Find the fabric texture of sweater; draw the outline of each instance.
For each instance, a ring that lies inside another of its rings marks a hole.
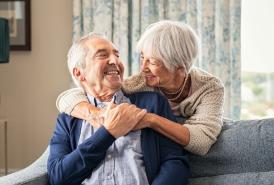
[[[190,91],[187,97],[180,104],[180,111],[183,117],[187,118],[184,124],[184,126],[188,128],[190,133],[190,139],[189,144],[184,147],[187,150],[195,154],[202,155],[206,154],[217,139],[222,127],[222,120],[224,97],[224,87],[222,83],[219,79],[203,70],[199,68],[193,67],[189,74],[191,78],[191,82]],[[83,101],[88,101],[84,90],[80,88],[74,88],[63,92],[58,97],[56,103],[58,110],[70,114],[74,107],[79,103]],[[152,88],[147,86],[144,79],[141,74],[134,75],[124,80],[122,87],[123,92],[130,94],[131,93],[145,91],[158,91],[158,88]]]
[[[92,136],[88,138],[82,143],[77,146],[82,126],[82,120],[75,118],[63,113],[58,116],[56,127],[52,138],[50,142],[50,152],[47,166],[50,183],[53,185],[58,184],[70,185],[79,184],[85,179],[91,175],[92,170],[96,168],[104,159],[108,148],[115,142],[115,138],[102,126]],[[141,146],[143,154],[143,158],[146,172],[149,183],[153,185],[164,185],[168,184],[177,185],[186,185],[190,174],[186,151],[178,144],[151,129],[147,128],[141,130]],[[128,95],[127,96],[133,104],[140,108],[145,109],[149,112],[155,113],[168,119],[175,120],[167,101],[160,94],[151,92],[141,92]]]

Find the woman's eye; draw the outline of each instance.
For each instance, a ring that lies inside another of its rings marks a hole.
[[[153,61],[148,62],[152,65],[159,65],[154,61]]]

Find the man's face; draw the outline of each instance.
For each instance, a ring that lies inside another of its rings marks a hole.
[[[85,78],[84,82],[87,86],[87,89],[90,89],[92,95],[103,100],[108,98],[107,96],[113,95],[116,91],[120,89],[122,84],[124,68],[122,63],[119,58],[119,52],[117,48],[109,41],[105,39],[101,38],[92,38],[86,42],[86,46],[90,49],[85,59],[86,64],[86,68],[84,70],[83,74]]]

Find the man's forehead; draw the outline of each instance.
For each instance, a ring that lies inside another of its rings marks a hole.
[[[96,51],[99,50],[116,50],[118,51],[117,47],[110,41],[106,39],[97,37],[90,39],[86,42],[87,46]]]

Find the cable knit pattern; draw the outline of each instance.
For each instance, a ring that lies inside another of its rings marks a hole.
[[[145,80],[141,74],[140,72],[139,74],[130,76],[130,77],[124,80],[122,87],[122,89],[125,93],[130,94],[135,92],[148,91],[154,91],[154,88],[148,87],[145,82]]]
[[[208,73],[198,68],[193,68],[190,73],[191,79],[191,85],[190,92],[187,98],[180,103],[180,110],[182,115],[187,118],[187,119],[184,125],[190,130],[190,142],[185,148],[186,150],[199,155],[204,155],[208,152],[210,148],[215,142],[221,130],[224,98],[224,88],[222,83],[219,79]],[[56,104],[60,112],[65,112],[70,115],[75,105],[83,101],[88,101],[82,88],[74,88],[66,91],[59,95]],[[134,75],[125,80],[122,88],[125,93],[130,93],[142,91],[152,91],[157,90],[147,86],[142,76],[139,73],[138,75]]]
[[[84,101],[88,102],[88,99],[85,92],[84,92],[83,88],[73,88],[63,92],[57,97],[56,104],[57,109],[61,112],[64,112],[70,115],[74,107],[79,103]]]

